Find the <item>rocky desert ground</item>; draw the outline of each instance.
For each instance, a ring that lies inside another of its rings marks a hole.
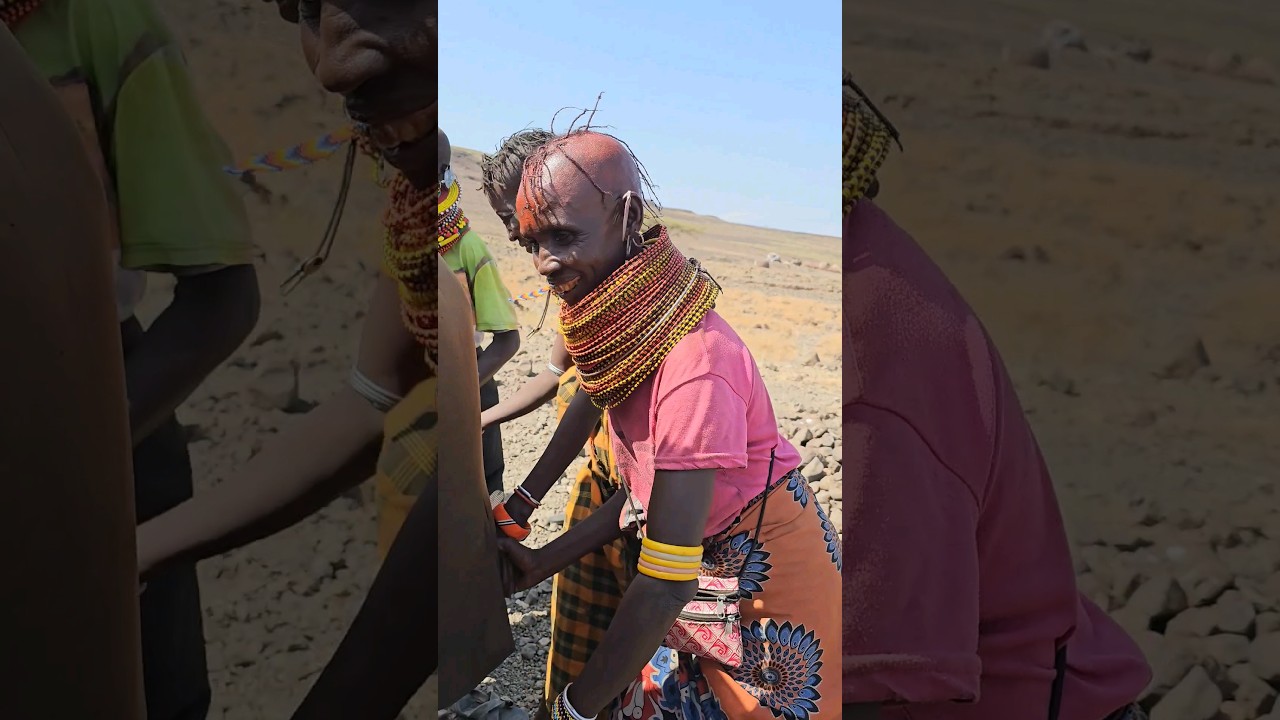
[[[1157,720],[1245,719],[1268,716],[1280,685],[1280,520],[1275,497],[1280,451],[1280,175],[1280,88],[1273,37],[1280,24],[1280,7],[1249,1],[1163,3],[1030,0],[957,4],[910,0],[845,3],[845,63],[902,133],[906,152],[889,157],[881,202],[914,234],[949,274],[988,326],[1008,363],[1053,471],[1075,549],[1081,587],[1135,632],[1157,673],[1143,703]]]

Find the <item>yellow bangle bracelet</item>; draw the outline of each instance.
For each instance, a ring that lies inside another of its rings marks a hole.
[[[638,565],[638,572],[658,579],[672,581],[683,581],[696,580],[698,576],[695,574],[681,574],[669,573],[651,569],[643,564]]]
[[[700,556],[703,552],[703,548],[701,545],[695,546],[680,546],[667,544],[655,541],[648,537],[642,538],[642,546],[662,552],[683,556]]]
[[[674,575],[688,575],[693,578],[698,577],[698,569],[694,568],[664,568],[664,566],[655,564],[653,561],[642,556],[636,562],[636,568],[646,568],[657,571],[660,573],[668,573]]]
[[[660,552],[646,547],[641,547],[641,553],[653,558],[664,560],[671,562],[688,562],[694,559],[696,556],[682,555],[677,555],[669,553]],[[699,557],[699,561],[702,559]]]
[[[639,558],[655,566],[670,568],[681,570],[694,570],[700,568],[702,564],[700,557],[691,562],[675,561],[662,558],[656,557],[642,549]]]

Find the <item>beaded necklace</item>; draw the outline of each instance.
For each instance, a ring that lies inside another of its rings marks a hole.
[[[0,21],[11,29],[33,12],[42,4],[42,0],[0,0]]]
[[[418,341],[426,347],[427,364],[434,374],[438,348],[438,310],[437,287],[438,247],[436,227],[438,219],[437,204],[432,202],[431,193],[418,190],[402,175],[398,174],[390,181],[388,206],[384,214],[386,233],[384,251],[386,272],[398,282],[403,322]]]
[[[440,217],[439,244],[439,253],[444,254],[466,231],[469,225],[468,221],[460,206],[460,184],[449,172],[441,186],[440,197],[437,209]]]
[[[656,226],[644,234],[641,253],[631,258],[581,301],[561,307],[560,322],[568,351],[574,360],[582,387],[599,409],[610,409],[622,403],[641,383],[650,378],[675,345],[697,325],[713,307],[721,288],[695,259],[687,259],[671,242],[665,227]]]
[[[879,111],[862,90],[853,81],[849,71],[844,71],[843,80],[843,212],[848,215],[855,203],[864,198],[875,185],[877,172],[887,157],[890,142],[896,142],[901,150],[897,131]]]

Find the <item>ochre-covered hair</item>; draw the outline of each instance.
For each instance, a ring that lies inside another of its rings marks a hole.
[[[896,142],[901,147],[897,131],[853,80],[851,74],[846,70],[843,75],[843,168],[843,211],[846,215],[860,199],[873,196],[878,188],[876,174],[887,157],[890,143]]]

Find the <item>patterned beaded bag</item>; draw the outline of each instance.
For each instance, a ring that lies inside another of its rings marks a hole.
[[[686,604],[664,639],[663,646],[676,651],[710,659],[729,667],[739,667],[742,661],[743,651],[740,606],[740,575],[746,564],[747,553],[743,555],[744,562],[738,576],[721,577],[710,574],[714,567],[704,558],[698,579],[698,589],[693,599]],[[752,542],[758,547],[774,466],[776,448],[771,456],[758,518]],[[623,485],[633,516],[639,516],[627,484],[624,480]]]

